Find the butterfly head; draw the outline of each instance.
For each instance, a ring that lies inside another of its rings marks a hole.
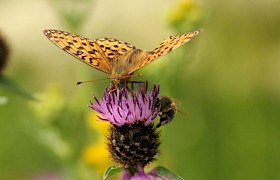
[[[130,81],[131,77],[131,76],[124,74],[112,74],[111,76],[111,80],[114,85],[119,89],[126,86],[129,81]]]
[[[112,83],[119,89],[126,86],[130,78],[126,78],[118,77],[120,78],[116,78],[112,79]]]

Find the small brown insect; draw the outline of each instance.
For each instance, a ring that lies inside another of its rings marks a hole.
[[[174,50],[180,46],[191,40],[190,39],[199,34],[201,30],[186,33],[182,35],[171,36],[160,43],[161,44],[152,51],[148,51],[142,50],[136,48],[132,45],[128,43],[114,39],[110,38],[90,39],[73,34],[64,31],[54,30],[44,30],[44,33],[47,37],[50,40],[57,46],[81,61],[97,69],[110,75],[110,79],[112,80],[113,84],[119,88],[123,87],[127,85],[131,78],[133,73],[154,60],[165,55]]]
[[[154,106],[158,109],[160,118],[160,122],[156,125],[156,128],[162,127],[161,126],[171,122],[175,116],[177,111],[177,105],[173,99],[169,97],[165,96],[160,96],[156,101]]]

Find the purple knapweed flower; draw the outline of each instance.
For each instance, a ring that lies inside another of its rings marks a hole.
[[[159,133],[155,127],[153,122],[159,112],[155,105],[158,98],[159,90],[159,85],[154,85],[150,91],[147,90],[148,82],[144,85],[139,83],[139,88],[134,89],[133,85],[132,83],[131,88],[125,87],[121,89],[116,89],[113,85],[105,90],[102,99],[98,99],[94,97],[96,103],[91,103],[90,107],[99,113],[103,117],[98,117],[103,121],[109,121],[112,125],[107,136],[107,147],[113,160],[121,165],[126,169],[133,169],[135,172],[139,164],[142,168],[154,160],[155,160],[159,153],[160,138]]]
[[[143,86],[143,84],[139,84],[139,92],[133,88],[133,84],[131,89],[124,88],[120,89],[116,89],[113,85],[105,90],[103,94],[103,99],[98,99],[94,96],[96,103],[91,103],[90,107],[96,111],[101,115],[100,120],[107,121],[114,125],[121,126],[125,124],[129,125],[140,122],[143,122],[144,125],[149,125],[156,118],[158,114],[158,110],[154,106],[156,100],[157,100],[159,92],[159,85],[154,85],[151,91],[149,92]],[[145,85],[147,86],[147,82]]]

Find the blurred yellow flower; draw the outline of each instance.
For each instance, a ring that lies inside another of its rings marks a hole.
[[[85,147],[82,152],[82,159],[84,163],[91,166],[97,170],[99,174],[103,174],[106,169],[110,164],[111,162],[110,158],[109,153],[106,147],[106,136],[105,136],[110,125],[109,123],[104,122],[100,121],[97,117],[97,113],[93,111],[89,114],[87,121],[87,124],[90,129],[96,132],[99,136],[99,137],[96,142]]]
[[[109,152],[107,151],[106,147],[105,142],[100,141],[100,142],[89,145],[86,147],[84,149],[82,153],[82,159],[84,162],[84,163],[89,165],[96,169],[100,174],[103,174],[106,169],[110,164]]]
[[[192,1],[186,0],[181,0],[174,9],[172,9],[170,14],[171,16],[171,20],[175,22],[183,20],[185,18],[185,14],[189,11],[193,9],[195,5]]]
[[[107,133],[107,131],[110,125],[110,123],[101,121],[97,116],[97,115],[100,116],[102,115],[98,115],[95,111],[92,111],[89,115],[87,120],[88,126],[91,129],[95,131],[97,131],[103,134],[106,133]]]
[[[192,6],[193,8],[195,4],[191,1],[187,0],[181,0],[179,3],[179,7],[183,10],[187,10],[192,8]]]
[[[170,19],[171,23],[174,22],[172,23],[180,21],[184,18],[184,12],[177,9],[173,9],[173,11],[172,9],[170,15],[171,15]]]
[[[180,0],[175,6],[175,7],[171,9],[168,17],[168,21],[170,25],[176,28],[178,28],[184,32],[185,32],[186,29],[191,29],[197,26],[197,22],[198,24],[202,19],[202,10],[198,3],[194,0]],[[182,28],[178,26],[183,26],[184,28],[180,29]]]

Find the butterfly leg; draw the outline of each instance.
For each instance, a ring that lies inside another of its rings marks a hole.
[[[132,86],[132,88],[129,88],[127,85],[126,87],[127,89],[131,94],[133,98],[136,98],[136,95],[134,91],[132,90],[134,90]]]
[[[146,82],[140,81],[129,81],[130,84],[131,82],[131,86],[133,90],[134,88],[134,84],[143,84],[144,88],[142,88],[146,91],[144,92],[147,92],[148,82],[147,80]]]
[[[145,81],[129,81],[130,84],[131,82],[132,90],[134,89],[134,86],[132,85],[137,84],[141,84],[141,87],[144,91],[146,94],[148,87],[148,81],[143,82]],[[145,100],[147,100],[146,98]]]

